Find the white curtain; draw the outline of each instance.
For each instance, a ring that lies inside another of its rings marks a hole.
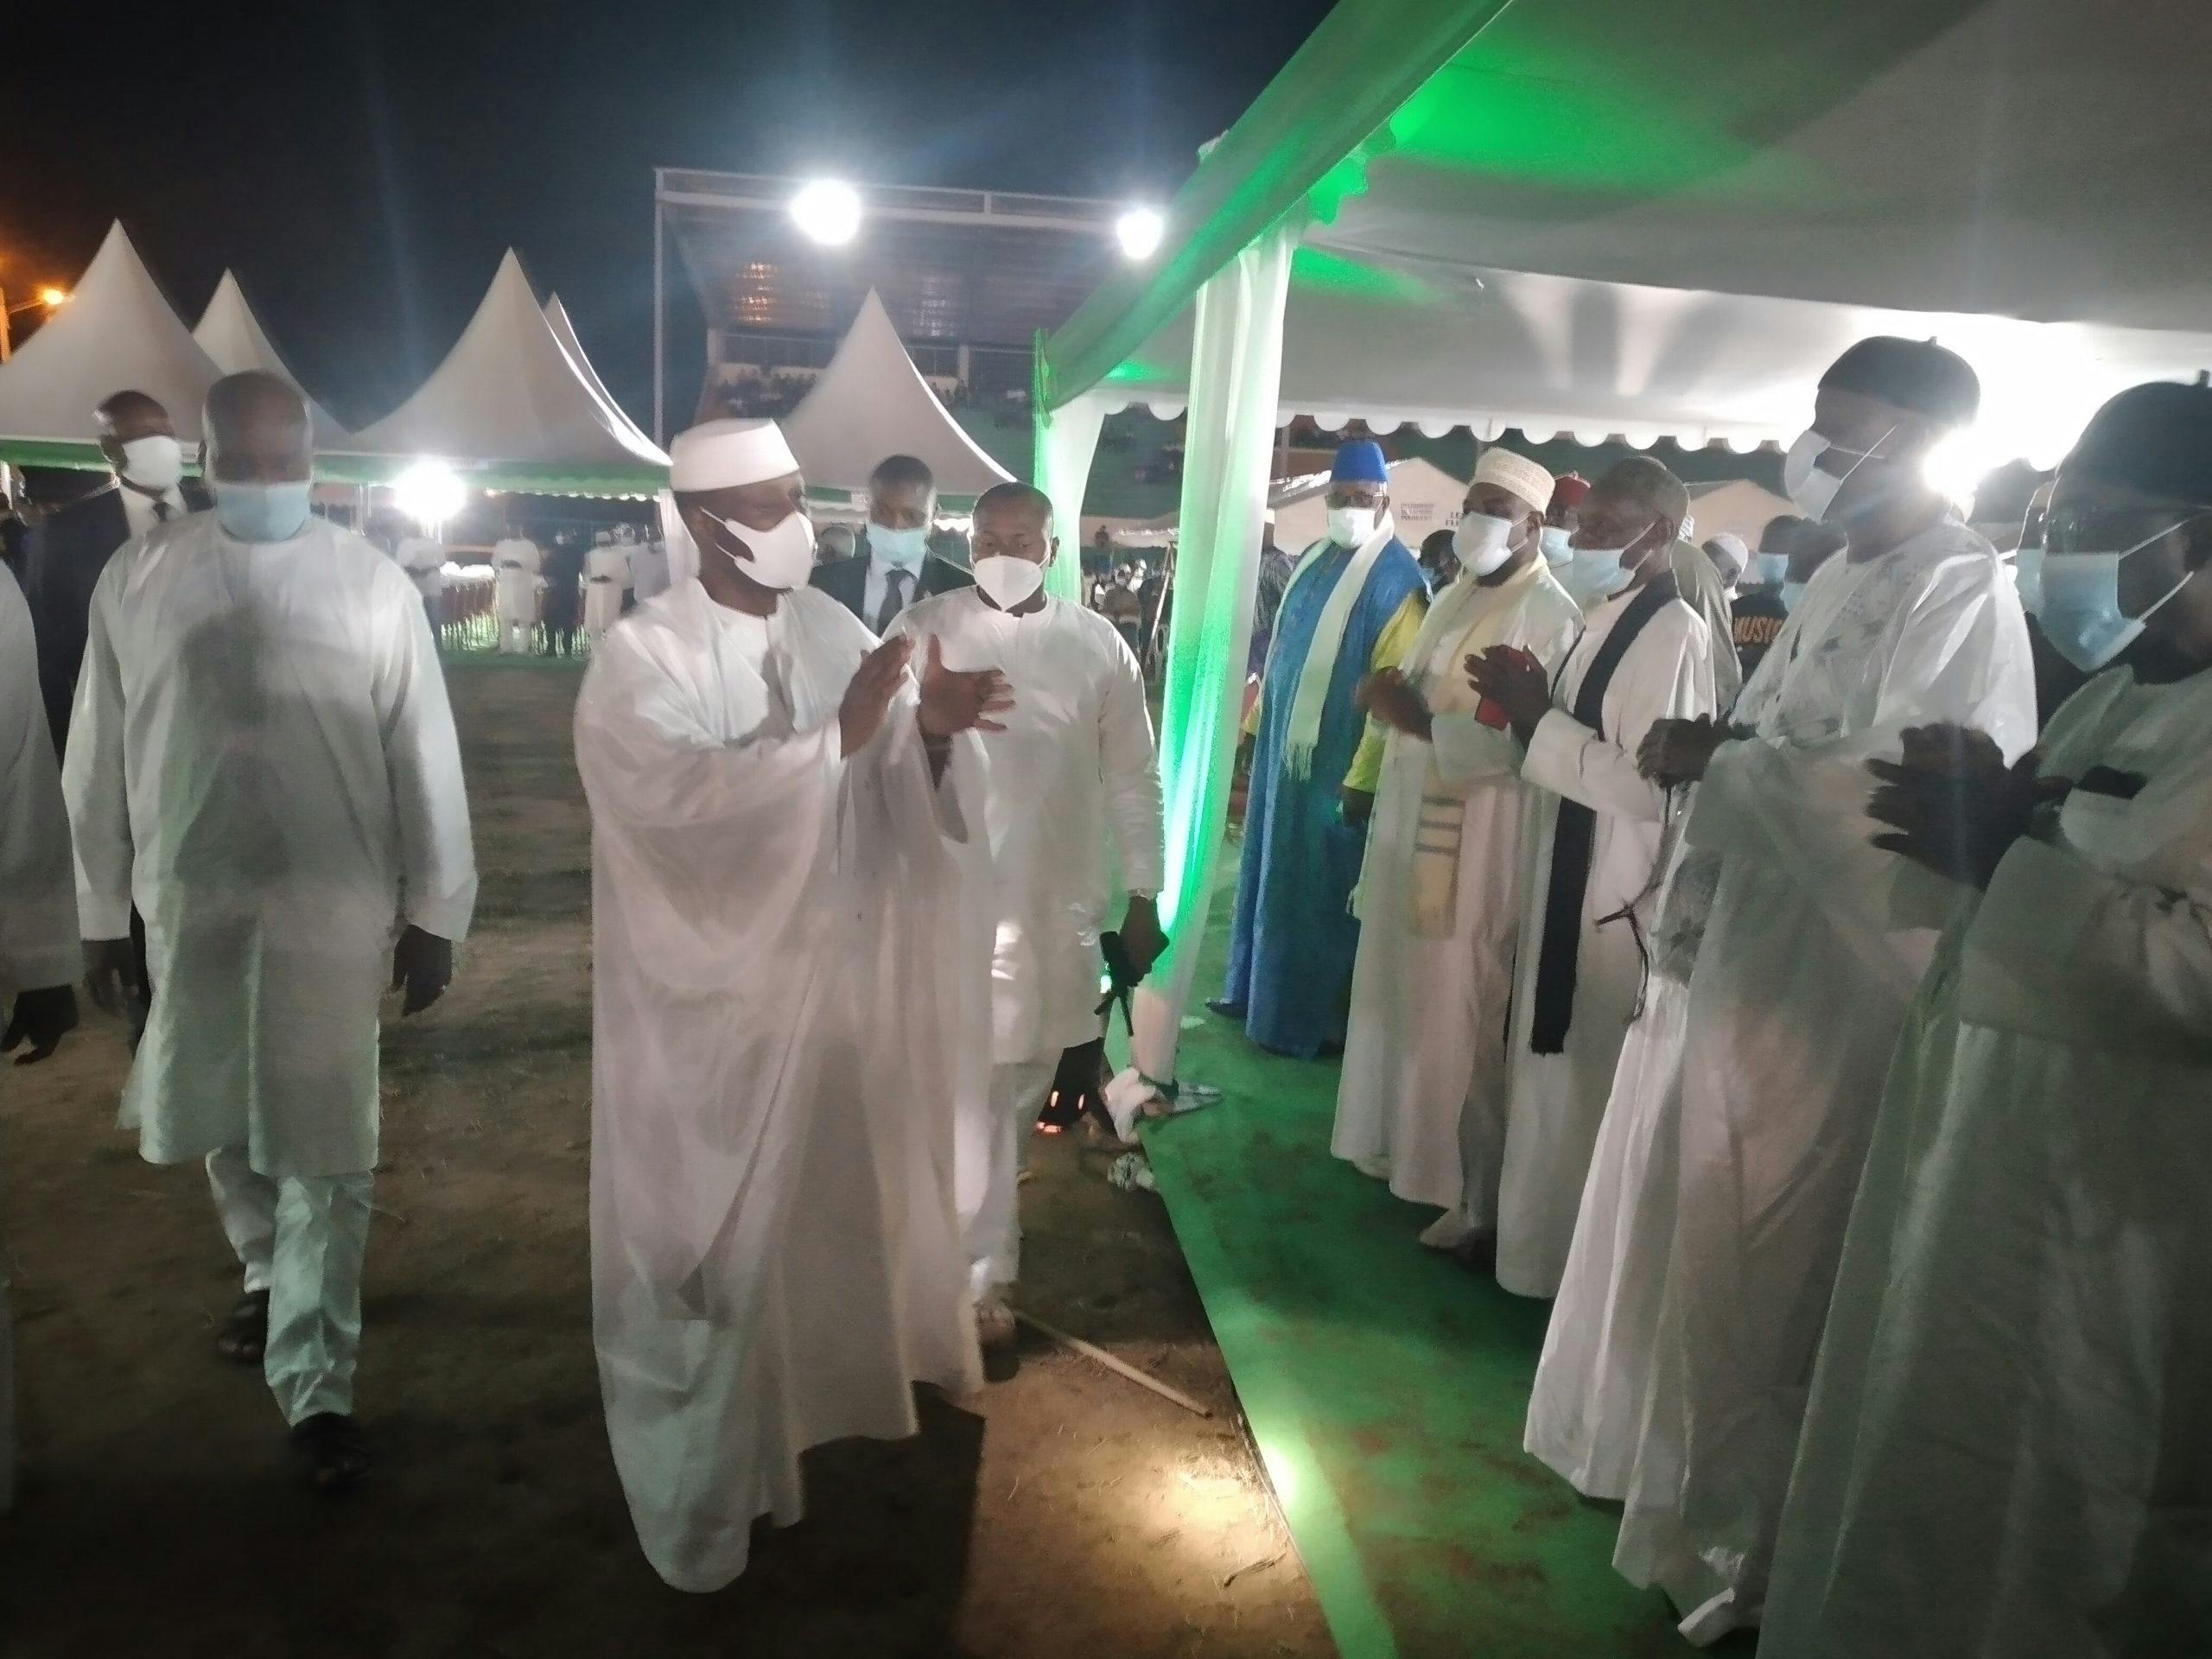
[[[1081,514],[1085,491],[1107,409],[1105,400],[1089,393],[1057,410],[1047,411],[1039,404],[1035,419],[1034,478],[1037,486],[1052,499],[1054,525],[1060,542],[1060,556],[1046,575],[1046,591],[1058,598],[1079,604],[1082,594],[1081,556],[1084,550]]]

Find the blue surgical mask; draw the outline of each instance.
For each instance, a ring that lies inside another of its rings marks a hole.
[[[1573,531],[1562,526],[1545,525],[1540,532],[1540,540],[1542,555],[1548,564],[1555,569],[1569,563],[1573,556],[1571,543]]]
[[[918,569],[927,553],[927,526],[894,529],[870,522],[868,531],[870,553],[883,563],[909,570]]]
[[[311,480],[286,480],[270,483],[236,481],[209,478],[214,515],[223,531],[238,542],[251,543],[284,543],[301,534],[309,517]]]
[[[2045,553],[2042,560],[2035,612],[2044,635],[2063,657],[2085,672],[2094,672],[2107,665],[2140,636],[2150,616],[2174,597],[2196,573],[2193,569],[2139,615],[2128,615],[2121,607],[2119,592],[2120,563],[2130,555],[2170,534],[2177,525],[2169,524],[2119,552]]]
[[[1780,600],[1786,614],[1794,614],[1802,596],[1809,584],[1804,581],[1784,580],[1781,585]]]
[[[2045,550],[2041,543],[2024,544],[2017,550],[2014,560],[2014,574],[2019,595],[2025,608],[2031,613],[2039,611],[2042,605],[2042,573]]]
[[[1619,593],[1634,582],[1635,571],[1622,565],[1622,556],[1629,548],[1591,549],[1577,545],[1571,548],[1571,558],[1566,565],[1556,569],[1554,574],[1577,603],[1586,607]]]
[[[1787,579],[1789,559],[1787,554],[1763,552],[1753,553],[1744,580],[1750,587],[1773,588],[1783,585]]]

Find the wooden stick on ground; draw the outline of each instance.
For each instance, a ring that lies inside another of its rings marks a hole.
[[[1061,1331],[1020,1310],[1014,1310],[1016,1318],[1058,1344],[1195,1414],[1211,1418],[1211,1408],[1166,1384],[1122,1361],[1096,1345]]]

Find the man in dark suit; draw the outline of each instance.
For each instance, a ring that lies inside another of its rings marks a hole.
[[[926,465],[914,456],[891,455],[878,465],[870,479],[868,518],[863,543],[853,557],[817,566],[811,584],[839,601],[868,627],[880,636],[906,607],[919,599],[974,584],[972,575],[956,563],[929,554],[927,543],[937,504],[933,477]]]
[[[35,632],[41,694],[57,753],[66,750],[71,705],[86,646],[92,590],[107,562],[118,549],[161,522],[207,506],[198,484],[183,479],[183,454],[168,413],[158,401],[143,391],[126,390],[111,394],[97,409],[99,446],[111,469],[111,477],[99,488],[51,512],[25,533],[22,552],[23,584]]]

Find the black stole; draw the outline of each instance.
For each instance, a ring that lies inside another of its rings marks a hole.
[[[1531,1051],[1538,1055],[1562,1053],[1573,1013],[1581,925],[1594,839],[1596,812],[1581,804],[1562,797],[1558,810],[1532,1009]],[[1614,671],[1647,623],[1677,596],[1672,574],[1656,578],[1637,594],[1599,649],[1569,710],[1574,721],[1604,737],[1603,699]]]

